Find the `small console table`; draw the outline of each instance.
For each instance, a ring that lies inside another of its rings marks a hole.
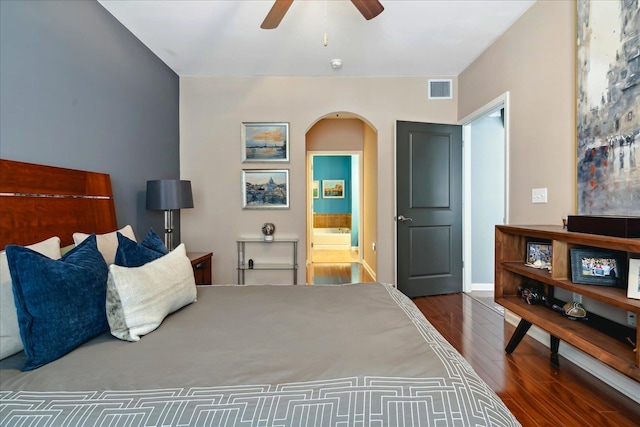
[[[262,238],[242,238],[237,240],[237,261],[238,283],[245,284],[245,274],[247,271],[272,270],[291,270],[293,275],[293,284],[297,285],[297,272],[298,268],[297,257],[297,249],[298,239],[290,238],[281,238],[270,241],[266,241]],[[284,244],[291,245],[292,249],[292,257],[290,263],[282,263],[256,262],[250,267],[246,258],[246,246],[252,244],[260,244],[269,245]]]

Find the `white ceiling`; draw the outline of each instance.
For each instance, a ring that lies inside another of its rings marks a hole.
[[[536,0],[380,0],[385,9],[377,18],[366,21],[351,2],[346,0],[295,0],[277,29],[263,30],[260,25],[273,4],[272,0],[98,0],[102,5],[163,61],[180,76],[457,76],[530,7]],[[335,71],[329,62],[336,57],[342,59],[343,67]],[[323,46],[325,31],[329,45]]]

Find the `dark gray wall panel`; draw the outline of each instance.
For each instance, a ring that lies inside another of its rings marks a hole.
[[[110,173],[119,225],[131,224],[138,234],[144,234],[151,225],[161,235],[163,230],[163,214],[145,210],[146,180],[179,177],[179,80],[177,75],[162,62],[96,1],[9,1],[1,0],[0,6],[0,158]]]
[[[450,206],[450,165],[449,160],[451,149],[451,140],[448,135],[440,135],[435,133],[417,132],[412,132],[410,136],[411,163],[410,168],[411,176],[410,180],[413,184],[411,188],[411,208],[445,208]],[[416,185],[416,183],[430,183],[436,182],[440,185]]]
[[[452,251],[451,244],[451,227],[447,225],[443,226],[410,227],[409,232],[409,242],[411,247],[410,272],[410,278],[449,275],[451,274],[451,267],[450,256]],[[431,242],[439,242],[441,246],[435,247]]]

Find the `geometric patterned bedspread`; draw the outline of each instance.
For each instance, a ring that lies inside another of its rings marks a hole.
[[[124,392],[22,392],[2,393],[0,416],[3,426],[207,426],[442,426],[515,426],[513,418],[505,416],[504,408],[497,408],[493,399],[470,401],[463,390],[476,386],[481,394],[482,385],[467,382],[463,375],[458,383],[444,380],[422,380],[394,378],[349,378],[327,381],[280,385],[222,387]]]
[[[428,322],[412,302],[393,287],[385,285],[389,294],[412,321],[428,345],[446,366],[446,377],[412,378],[368,376],[274,384],[172,388],[126,391],[85,391],[63,392],[0,391],[0,426],[80,426],[84,427],[105,426],[263,426],[363,426],[435,426],[439,427],[460,426],[520,426],[518,422],[498,397],[459,354]]]

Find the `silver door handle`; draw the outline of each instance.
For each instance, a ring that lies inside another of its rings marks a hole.
[[[403,215],[399,215],[397,218],[398,221],[401,222],[405,222],[409,221],[411,222],[413,221],[412,218],[408,217],[404,217]]]

